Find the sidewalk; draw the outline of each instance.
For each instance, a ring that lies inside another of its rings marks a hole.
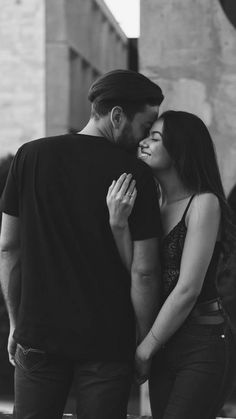
[[[129,415],[128,414],[127,419],[151,419],[151,417],[149,416],[141,416]],[[0,412],[0,419],[13,419],[13,416],[11,414],[3,413]],[[76,416],[71,414],[65,414],[63,417],[63,419],[76,419]],[[219,417],[215,419],[235,419],[233,418],[221,418]]]

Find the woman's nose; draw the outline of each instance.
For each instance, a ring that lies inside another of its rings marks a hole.
[[[143,148],[148,146],[148,137],[145,138],[139,143],[142,148],[143,146]]]

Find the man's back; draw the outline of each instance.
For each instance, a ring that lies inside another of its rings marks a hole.
[[[19,150],[15,159],[4,198],[4,212],[20,217],[21,233],[22,291],[21,302],[15,336],[19,343],[71,356],[76,359],[93,360],[130,360],[134,352],[135,336],[134,317],[130,297],[130,276],[122,264],[109,227],[106,199],[107,190],[113,179],[117,179],[123,172],[131,172],[136,179],[139,196],[130,224],[134,241],[157,236],[158,223],[156,198],[153,194],[152,178],[147,167],[122,149],[101,137],[78,135],[67,135],[35,141],[26,144]],[[12,194],[15,185],[18,194]]]

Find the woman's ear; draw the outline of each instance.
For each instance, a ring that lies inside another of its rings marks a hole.
[[[119,129],[123,121],[124,115],[123,110],[120,106],[116,106],[113,108],[112,109],[110,114],[110,118],[113,128],[118,129]]]

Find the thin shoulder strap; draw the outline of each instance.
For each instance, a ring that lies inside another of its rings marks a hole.
[[[185,220],[185,218],[189,208],[192,201],[195,196],[195,194],[191,196],[186,207],[181,220]]]

